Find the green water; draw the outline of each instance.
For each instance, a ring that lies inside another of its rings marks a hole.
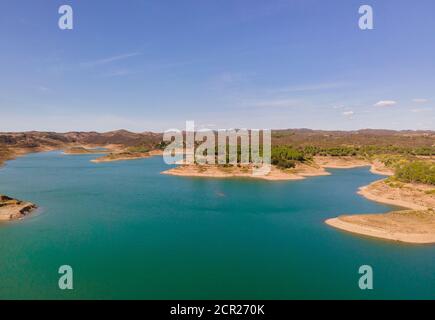
[[[401,244],[352,235],[328,227],[322,222],[327,218],[346,213],[386,212],[392,208],[366,200],[355,193],[358,188],[380,178],[364,168],[345,170],[331,170],[332,175],[307,179],[303,181],[273,182],[238,179],[224,180],[183,178],[158,174],[168,168],[159,157],[135,161],[95,164],[89,162],[93,155],[65,156],[58,152],[29,155],[10,162],[0,170],[0,192],[36,203],[41,207],[37,213],[24,220],[0,225],[0,298],[110,299],[115,298],[161,299],[217,299],[372,298],[435,298],[435,246],[418,246]],[[374,272],[374,291],[361,291],[358,286],[358,267],[365,264],[372,265]],[[74,269],[74,291],[61,291],[58,287],[58,267],[67,264]]]

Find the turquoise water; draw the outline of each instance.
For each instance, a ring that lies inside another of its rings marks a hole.
[[[193,179],[158,174],[168,168],[159,157],[134,161],[95,164],[88,161],[96,155],[64,156],[59,151],[29,155],[10,162],[0,170],[0,192],[36,203],[41,207],[37,213],[24,220],[0,225],[0,298],[33,298],[37,299],[60,298],[110,299],[114,298],[161,299],[217,299],[372,298],[435,298],[435,245],[420,246],[401,244],[353,235],[332,229],[322,222],[327,218],[346,213],[386,212],[392,208],[363,199],[355,193],[358,188],[380,178],[364,168],[345,170],[331,170],[332,176],[315,177],[301,181],[279,182],[256,181],[247,179]],[[358,267],[365,264],[372,265],[374,272],[374,291],[361,291],[358,286]],[[67,264],[74,269],[74,291],[58,290],[58,267]]]

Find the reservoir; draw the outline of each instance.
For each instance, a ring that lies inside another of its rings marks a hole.
[[[0,193],[35,203],[40,208],[24,220],[0,224],[0,299],[283,299],[435,299],[435,245],[411,245],[365,237],[339,231],[326,225],[323,220],[343,214],[382,213],[396,208],[367,200],[356,193],[359,188],[383,177],[369,173],[369,168],[329,170],[333,175],[308,178],[304,180],[278,182],[248,179],[212,179],[179,177],[159,174],[170,167],[159,157],[140,160],[94,164],[90,162],[96,155],[64,155],[60,151],[26,155],[10,162],[0,169]],[[69,264],[74,270],[74,290],[61,291],[58,287],[58,267]],[[374,290],[360,290],[358,268],[368,264],[373,268]]]

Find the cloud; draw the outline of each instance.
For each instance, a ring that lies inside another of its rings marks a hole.
[[[82,66],[87,67],[93,67],[95,66],[109,64],[113,62],[127,59],[141,55],[141,53],[137,52],[131,52],[133,53],[129,53],[118,55],[113,56],[97,60],[86,62],[81,64]]]
[[[347,117],[352,117],[354,115],[354,111],[344,111],[342,114]]]
[[[412,100],[413,102],[418,103],[425,103],[429,101],[428,99],[420,98],[416,98]]]
[[[393,106],[397,104],[397,102],[392,100],[383,100],[379,101],[375,104],[373,105],[376,107],[389,107]]]

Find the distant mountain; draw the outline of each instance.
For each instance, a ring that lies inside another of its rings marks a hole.
[[[156,133],[136,133],[130,132],[126,130],[118,130],[104,133],[90,132],[69,132],[64,134],[65,137],[70,140],[70,142],[86,144],[96,144],[100,145],[113,144],[121,144],[127,146],[142,145],[151,146],[159,143],[162,139],[163,135]]]
[[[45,132],[29,131],[31,132],[12,132],[0,133],[0,164],[5,160],[11,159],[17,155],[30,152],[35,152],[59,149],[75,145],[91,145],[102,146],[112,144],[121,145],[126,147],[131,146],[143,146],[151,149],[161,142],[163,135],[158,133],[135,133],[124,130],[103,133],[93,132],[69,132],[65,133]]]
[[[435,146],[435,131],[414,131],[408,130],[404,131],[400,131],[377,129],[366,129],[354,131],[331,131],[304,129],[288,129],[284,130],[274,130],[272,136],[272,144],[290,144],[294,146],[307,145],[313,145],[321,147],[330,147],[343,145],[362,146],[374,145],[379,146],[417,147],[428,147]]]
[[[95,145],[101,146],[113,144],[120,145],[127,147],[134,146],[143,146],[152,149],[162,141],[163,134],[150,132],[136,133],[125,130],[117,130],[103,133],[93,132],[70,132],[64,133],[31,131],[27,132],[10,132],[0,133],[0,163],[22,153],[59,149],[75,145]],[[272,144],[277,145],[283,144],[297,146],[312,145],[322,147],[329,147],[349,145],[356,146],[376,145],[380,146],[417,147],[435,147],[435,131],[416,131],[408,130],[402,131],[371,129],[352,131],[333,131],[302,129],[284,129],[272,131]]]

